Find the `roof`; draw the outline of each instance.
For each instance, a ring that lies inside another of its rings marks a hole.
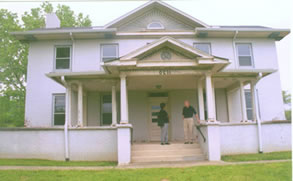
[[[268,38],[276,40],[280,40],[290,33],[290,29],[277,29],[261,26],[212,26],[208,25],[201,21],[159,0],[152,0],[126,14],[112,21],[104,26],[82,27],[54,28],[44,28],[21,32],[15,32],[11,33],[16,39],[28,41],[54,39],[84,39],[103,38],[124,37],[128,36],[137,37],[145,36],[150,37],[158,37],[167,36],[180,37],[217,38]],[[157,8],[175,19],[182,21],[191,26],[195,29],[184,32],[174,32],[170,30],[146,32],[117,32],[117,28],[123,24],[128,22],[152,9],[153,8]]]

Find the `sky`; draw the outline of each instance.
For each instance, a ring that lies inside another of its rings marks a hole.
[[[291,28],[293,24],[292,17],[293,4],[292,0],[168,0],[163,2],[165,2],[178,9],[196,18],[209,25],[258,25],[276,28]],[[127,1],[117,0],[113,1],[109,0],[105,1],[99,0],[89,0],[81,2],[75,0],[73,1],[62,1],[60,2],[52,1],[53,6],[55,7],[59,4],[64,4],[68,6],[77,13],[81,12],[85,15],[89,15],[93,26],[102,26],[141,5],[148,1],[137,0]],[[281,81],[282,90],[291,90],[291,75],[290,70],[293,66],[290,62],[290,51],[293,46],[291,33],[287,37],[276,43]],[[20,16],[26,11],[28,11],[32,8],[39,7],[41,2],[35,2],[22,0],[18,0],[18,2],[6,2],[0,0],[0,7],[16,13]]]

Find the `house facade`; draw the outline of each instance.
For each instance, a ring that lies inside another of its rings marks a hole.
[[[72,140],[68,142],[66,134],[72,130],[85,128],[110,129],[117,129],[115,141],[119,163],[129,163],[131,159],[131,147],[130,140],[134,143],[146,143],[159,141],[161,131],[157,125],[157,113],[161,102],[166,103],[170,119],[169,137],[171,141],[178,142],[183,141],[183,132],[182,111],[184,100],[189,100],[198,112],[202,125],[207,127],[203,129],[211,145],[204,146],[201,139],[201,148],[211,158],[215,155],[216,159],[221,155],[219,138],[222,130],[218,130],[221,125],[237,125],[246,124],[254,127],[256,144],[260,144],[261,122],[273,122],[285,120],[275,41],[279,41],[289,33],[289,29],[278,29],[259,26],[210,26],[161,1],[151,1],[102,27],[68,28],[60,28],[60,23],[54,14],[47,15],[46,28],[22,32],[12,33],[18,39],[30,43],[28,62],[25,118],[26,125],[31,128],[64,128],[65,136],[64,144],[71,144]],[[210,153],[218,148],[218,153]]]

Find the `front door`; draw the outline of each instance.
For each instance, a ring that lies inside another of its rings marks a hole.
[[[158,114],[160,110],[160,103],[162,103],[162,102],[166,104],[165,110],[168,112],[168,98],[166,97],[151,97],[149,101],[149,106],[150,110],[149,115],[149,121],[150,125],[149,127],[150,141],[160,141],[160,136],[161,132],[160,127],[159,128],[157,121],[158,123]]]

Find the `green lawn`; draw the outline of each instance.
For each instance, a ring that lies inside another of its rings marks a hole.
[[[48,181],[73,180],[83,180],[90,181],[92,180],[107,181],[125,180],[130,181],[177,181],[193,180],[200,181],[256,181],[260,180],[263,181],[288,181],[292,180],[291,167],[292,167],[291,162],[283,162],[279,163],[251,164],[221,166],[204,166],[185,168],[159,168],[137,169],[112,169],[96,171],[80,171],[73,170],[47,171],[7,170],[0,171],[0,176],[1,180],[10,181],[27,181],[44,180]]]
[[[251,154],[233,155],[222,156],[222,159],[223,161],[232,162],[251,161],[264,160],[280,160],[291,159],[291,152],[289,151],[287,152],[277,152],[267,153]]]
[[[117,164],[117,162],[107,162],[89,161],[71,161],[67,162],[63,161],[43,160],[39,159],[0,159],[0,166],[116,166]]]

